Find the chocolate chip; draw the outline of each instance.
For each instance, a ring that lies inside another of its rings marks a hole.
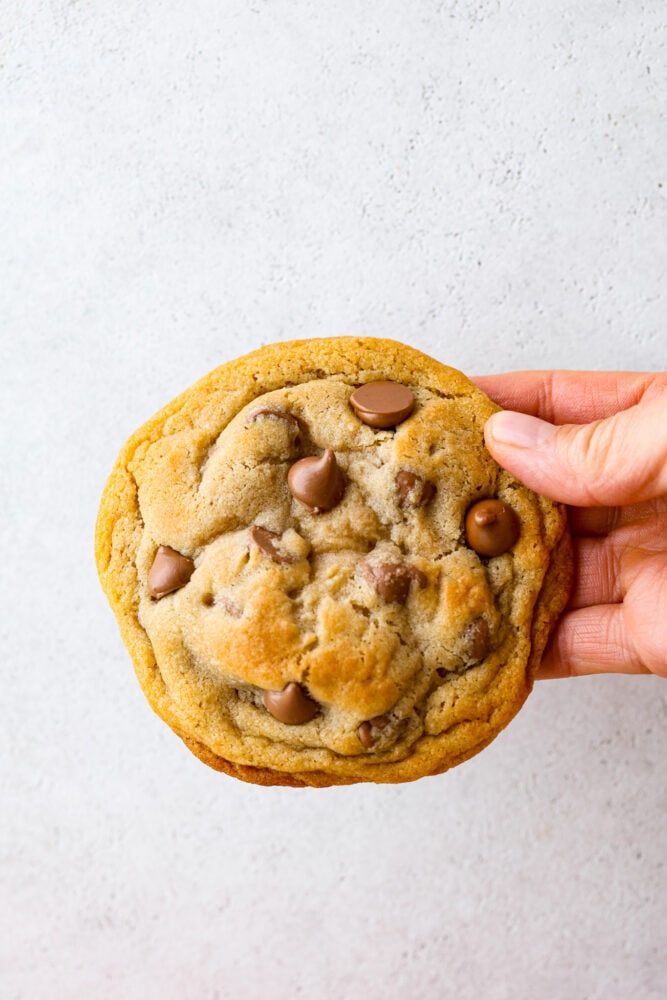
[[[370,749],[376,744],[376,738],[373,736],[371,723],[368,720],[359,725],[357,732],[358,739],[365,748]]]
[[[151,596],[159,599],[187,584],[194,570],[194,561],[167,546],[159,546],[148,576],[148,588]]]
[[[473,663],[485,659],[493,647],[491,631],[487,619],[481,616],[468,623],[463,632],[462,637],[464,658],[469,662]]]
[[[266,417],[279,419],[287,423],[289,431],[293,438],[295,444],[299,444],[301,427],[298,419],[292,414],[281,410],[268,407],[263,407],[252,412],[249,416],[246,426],[257,421],[261,417]]]
[[[282,537],[281,533],[274,532],[258,525],[252,525],[248,532],[251,540],[263,553],[271,558],[275,562],[279,564],[290,564],[296,562],[296,556],[289,553],[281,553],[276,547],[276,543],[280,541]]]
[[[466,540],[471,548],[482,556],[497,556],[510,549],[518,539],[520,532],[519,520],[515,512],[509,505],[497,499],[486,499],[473,504],[466,514],[465,523]]]
[[[386,428],[393,427],[405,420],[412,412],[415,400],[412,391],[407,387],[401,384],[389,381],[378,381],[366,384],[355,390],[350,398],[350,403],[361,421],[375,428]]]
[[[331,449],[327,449],[320,457],[313,456],[302,459],[293,464],[288,473],[288,485],[293,496],[302,503],[312,513],[318,514],[330,510],[340,502],[345,490],[345,478]]]
[[[270,714],[279,721],[289,725],[300,725],[310,721],[318,714],[319,706],[304,690],[298,682],[289,682],[282,691],[273,691],[265,690],[263,696],[265,705]]]
[[[372,565],[364,560],[361,564],[364,574],[379,596],[388,603],[405,604],[409,595],[410,586],[413,579],[423,589],[427,584],[427,577],[421,570],[409,564],[401,563],[381,563]]]
[[[426,506],[433,498],[436,492],[436,486],[432,483],[413,473],[406,470],[402,470],[397,473],[395,480],[398,491],[398,503],[401,508],[405,508]]]
[[[381,733],[377,732],[383,730],[390,722],[389,717],[385,715],[381,715],[364,722],[360,724],[357,730],[357,735],[359,740],[365,748],[372,749],[375,745]]]

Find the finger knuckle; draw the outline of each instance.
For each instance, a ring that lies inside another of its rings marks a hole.
[[[601,420],[587,425],[573,426],[563,440],[567,464],[575,473],[586,477],[581,485],[587,495],[587,502],[594,506],[606,503],[606,494],[609,486],[615,482],[618,475],[622,475],[622,464],[613,457],[614,420]]]

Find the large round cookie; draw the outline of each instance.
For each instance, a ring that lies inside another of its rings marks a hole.
[[[362,781],[401,782],[444,771],[483,749],[512,718],[527,697],[551,628],[567,600],[573,569],[564,509],[529,490],[494,463],[483,442],[484,421],[499,408],[459,372],[401,343],[380,339],[338,338],[274,344],[219,367],[156,414],[125,444],[104,491],[97,523],[96,552],[99,573],[149,703],[197,756],[213,767],[257,784],[323,785]]]

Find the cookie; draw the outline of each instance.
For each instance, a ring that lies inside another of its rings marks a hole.
[[[255,783],[298,786],[407,781],[445,771],[483,749],[515,715],[527,696],[551,629],[567,600],[572,578],[572,555],[564,508],[530,491],[497,465],[485,447],[482,428],[497,407],[461,373],[403,344],[371,338],[338,338],[274,344],[219,367],[164,408],[133,435],[122,450],[104,492],[97,521],[96,554],[99,574],[149,703],[198,757],[214,768]]]

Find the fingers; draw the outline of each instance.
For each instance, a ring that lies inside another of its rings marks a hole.
[[[664,549],[664,534],[660,537],[649,538],[629,551],[624,557],[624,582],[627,592],[622,606],[625,625],[642,662],[650,672],[667,678],[667,551]]]
[[[667,513],[667,495],[625,506],[584,508],[574,507],[568,508],[568,519],[571,532],[575,536],[604,536],[622,527],[633,524],[638,525],[653,521]]]
[[[557,426],[535,417],[512,411],[503,411],[490,417],[485,426],[485,444],[497,462],[533,490],[557,501],[576,506],[613,506],[640,502],[667,493],[667,383],[628,409],[584,425],[568,424]]]
[[[658,538],[646,539],[647,546],[632,546],[623,552],[621,571],[621,585],[625,590],[623,603],[605,604],[568,610],[560,618],[545,652],[537,675],[539,679],[567,677],[606,672],[656,675],[667,677],[667,624],[667,555]]]
[[[600,673],[621,673],[646,674],[650,672],[643,664],[636,652],[626,628],[623,604],[606,604],[569,611],[562,615],[544,654],[537,678],[548,679],[579,676]]]
[[[471,381],[503,408],[527,413],[556,424],[571,423],[585,423],[604,418],[635,405],[656,387],[667,384],[667,376],[663,373],[572,371],[557,370],[553,371],[523,371],[487,376],[472,376]]]
[[[573,588],[567,606],[571,609],[597,604],[612,604],[624,599],[637,574],[638,562],[643,564],[657,555],[664,559],[667,572],[667,554],[664,549],[667,536],[667,511],[654,517],[619,528],[614,534],[602,538],[574,537],[573,543],[576,572]],[[644,603],[647,609],[655,606],[659,587],[655,584],[646,594]]]
[[[480,388],[508,410],[492,415],[485,427],[485,444],[497,462],[533,490],[568,505],[568,517],[575,540],[576,580],[566,611],[560,618],[542,659],[538,678],[565,677],[607,672],[667,675],[667,557],[664,546],[667,528],[667,374],[571,372],[522,372],[472,379]]]
[[[579,538],[574,540],[574,554],[576,570],[574,583],[567,607],[573,609],[602,604],[612,604],[620,602],[624,595],[621,580],[621,551],[608,539]]]

